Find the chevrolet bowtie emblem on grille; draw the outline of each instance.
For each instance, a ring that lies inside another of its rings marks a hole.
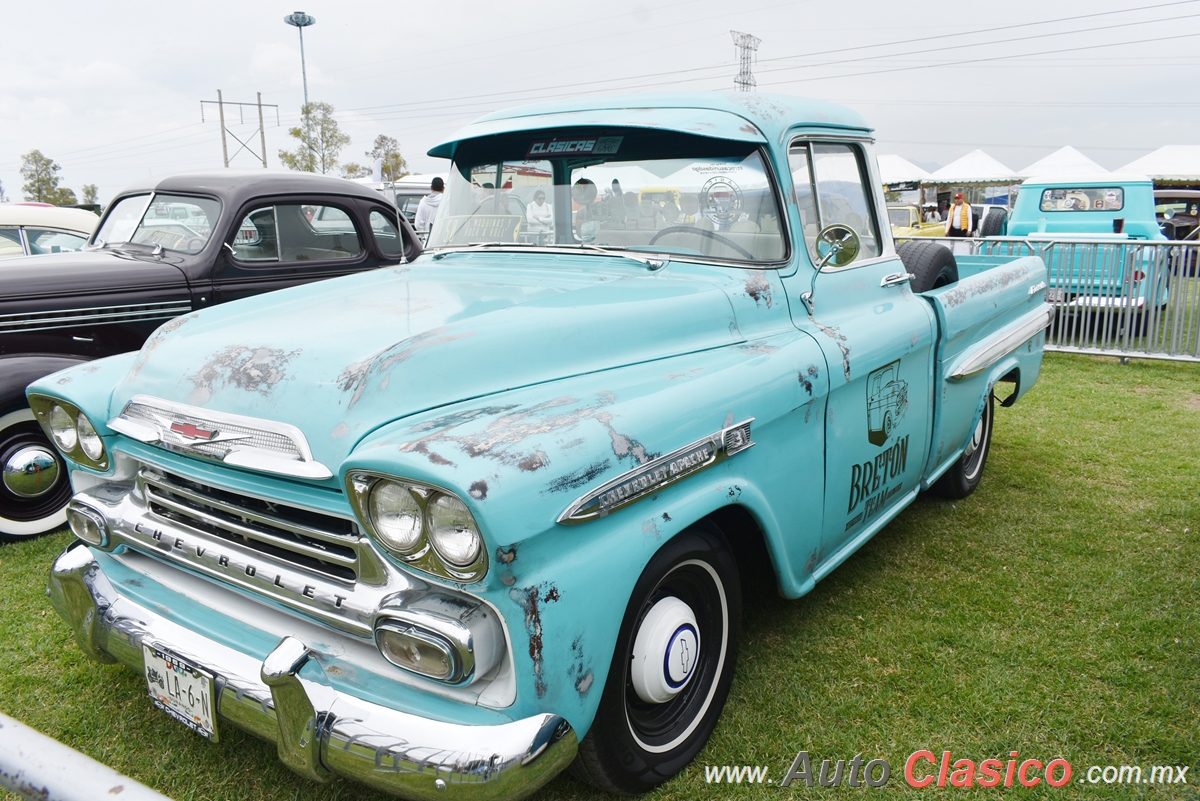
[[[214,430],[205,430],[193,424],[189,423],[172,422],[170,427],[171,431],[185,438],[195,440],[211,440],[220,433]]]

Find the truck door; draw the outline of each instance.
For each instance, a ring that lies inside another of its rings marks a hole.
[[[818,258],[817,231],[833,223],[847,224],[858,233],[862,248],[855,259],[841,268],[828,265],[813,279],[813,268],[801,258],[803,266],[786,283],[796,326],[811,332],[826,356],[829,392],[826,417],[825,510],[820,552],[808,560],[817,579],[825,575],[861,544],[917,491],[926,457],[932,419],[935,319],[927,304],[910,291],[903,266],[895,255],[880,212],[884,208],[865,144],[800,138],[790,143],[789,160],[802,234],[796,245],[814,264]],[[812,289],[813,312],[810,316],[801,295]]]

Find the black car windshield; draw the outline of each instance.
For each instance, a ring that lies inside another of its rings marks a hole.
[[[469,141],[461,146],[427,245],[432,249],[488,244],[580,248],[583,253],[606,247],[706,260],[759,263],[780,261],[788,255],[774,181],[756,144],[659,131],[618,129],[575,133],[535,132]]]
[[[197,253],[208,243],[220,213],[220,202],[211,198],[157,193],[127,196],[118,200],[108,212],[93,238],[94,243],[112,245],[128,243],[142,244],[187,253]]]

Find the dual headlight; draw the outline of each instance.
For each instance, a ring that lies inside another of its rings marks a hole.
[[[486,553],[478,525],[464,502],[451,492],[433,486],[353,470],[347,477],[348,493],[359,519],[376,541],[392,554],[415,568],[458,581],[475,581],[483,576],[487,567]]]
[[[99,470],[107,470],[109,462],[102,438],[88,418],[74,405],[66,401],[36,395],[30,397],[30,404],[37,418],[49,433],[54,443],[65,456],[82,465]]]

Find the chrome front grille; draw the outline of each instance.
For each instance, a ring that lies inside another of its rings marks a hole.
[[[143,469],[138,473],[138,484],[148,510],[155,516],[274,558],[332,580],[348,583],[358,581],[360,568],[356,546],[359,535],[357,527],[351,520],[211,487],[162,471]]]

